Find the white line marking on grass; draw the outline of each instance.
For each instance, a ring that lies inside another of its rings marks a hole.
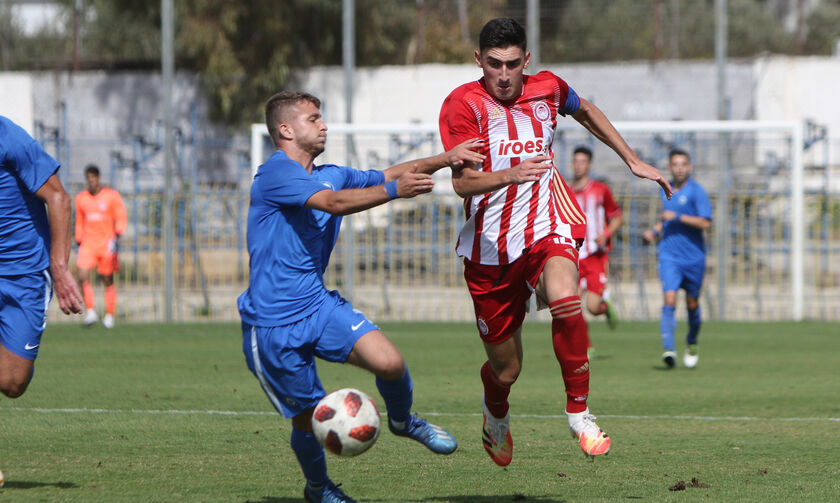
[[[6,410],[22,412],[82,414],[135,414],[158,415],[209,415],[232,416],[278,416],[278,412],[270,411],[230,411],[208,410],[183,410],[123,409],[62,408],[49,409],[45,408],[2,407],[0,411]],[[640,420],[684,420],[707,421],[753,421],[786,422],[817,421],[840,422],[840,418],[836,417],[762,417],[740,416],[701,416],[679,415],[598,415],[602,418]],[[476,413],[451,413],[427,412],[419,415],[434,417],[480,417],[483,415]],[[543,415],[525,414],[515,415],[511,414],[512,418],[533,419],[566,419],[566,415]]]

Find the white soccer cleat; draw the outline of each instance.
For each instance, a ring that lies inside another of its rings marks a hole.
[[[83,321],[82,322],[82,326],[89,327],[98,322],[99,318],[95,310],[91,309],[88,309],[85,314]]]
[[[683,362],[686,368],[695,368],[698,362],[699,358],[699,352],[696,344],[692,344],[686,349],[683,358]]]
[[[485,449],[488,454],[495,463],[500,466],[506,466],[510,464],[512,460],[513,443],[509,424],[510,416],[509,412],[503,419],[496,418],[490,413],[482,398],[483,415],[482,442]]]
[[[674,351],[665,351],[662,355],[662,359],[668,368],[674,368],[676,365],[678,354]]]
[[[607,434],[595,423],[596,417],[590,414],[588,407],[583,413],[566,413],[569,421],[569,430],[573,438],[578,440],[581,449],[585,455],[592,459],[596,456],[608,454],[611,446],[611,441]]]
[[[112,314],[108,313],[104,315],[103,322],[103,326],[108,329],[112,329],[114,326],[114,318]]]

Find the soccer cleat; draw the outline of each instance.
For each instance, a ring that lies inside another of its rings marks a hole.
[[[492,460],[499,466],[506,466],[511,463],[512,459],[513,443],[509,425],[510,415],[509,413],[502,419],[495,418],[489,411],[482,400],[484,423],[483,421],[482,438],[483,446]],[[496,439],[504,439],[500,441]]]
[[[697,365],[699,358],[699,353],[698,348],[696,344],[691,344],[685,351],[683,359],[684,365],[688,368],[693,368]]]
[[[92,309],[87,309],[82,324],[85,327],[89,327],[98,322],[99,318],[96,312]]]
[[[574,414],[566,413],[569,421],[569,430],[573,438],[578,439],[580,447],[584,454],[592,459],[598,455],[604,455],[609,452],[611,445],[611,441],[607,434],[602,430],[598,426],[595,422],[596,417],[590,414],[588,407],[584,412]]]
[[[590,360],[597,358],[597,353],[594,347],[590,346],[587,350],[587,358]]]
[[[662,359],[668,368],[673,368],[676,366],[677,358],[677,352],[670,350],[663,352]]]
[[[390,431],[396,435],[411,438],[421,443],[434,452],[438,454],[449,454],[455,451],[458,445],[456,439],[448,432],[442,428],[432,424],[416,415],[411,415],[407,422],[400,423],[396,423],[389,418],[388,423]]]
[[[342,484],[336,485],[328,479],[325,485],[316,489],[312,488],[308,482],[304,489],[304,496],[306,502],[313,503],[357,503],[357,501],[347,496],[338,487]]]
[[[614,329],[617,327],[619,320],[618,314],[613,303],[610,299],[602,299],[606,306],[606,313],[605,311],[607,325],[610,329]]]
[[[114,326],[114,318],[112,314],[108,313],[103,317],[103,326],[108,329],[112,329]]]

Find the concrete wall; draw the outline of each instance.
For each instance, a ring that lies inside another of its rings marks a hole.
[[[7,117],[33,135],[34,127],[32,92],[32,79],[29,73],[6,72],[8,73],[0,73],[0,114]]]

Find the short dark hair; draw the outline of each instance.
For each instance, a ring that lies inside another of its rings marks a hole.
[[[283,114],[288,107],[304,101],[311,103],[320,109],[321,102],[317,97],[305,92],[297,92],[283,91],[275,94],[269,98],[265,106],[265,118],[268,131],[275,145],[279,145],[279,130],[277,126],[284,120]]]
[[[685,150],[678,148],[674,148],[670,150],[668,158],[669,158],[669,162],[675,156],[682,155],[680,156],[685,156],[689,161],[690,162],[691,161],[691,157]]]
[[[527,51],[527,37],[526,32],[522,25],[512,18],[495,18],[486,23],[480,32],[479,41],[479,49],[482,53],[485,49],[496,48],[504,48],[512,46],[520,47],[523,51]]]
[[[580,153],[584,154],[591,160],[593,156],[591,149],[585,146],[578,146],[573,150],[573,155]]]
[[[98,167],[93,164],[89,164],[85,167],[84,171],[85,175],[92,174],[98,177],[100,176],[100,171]]]

